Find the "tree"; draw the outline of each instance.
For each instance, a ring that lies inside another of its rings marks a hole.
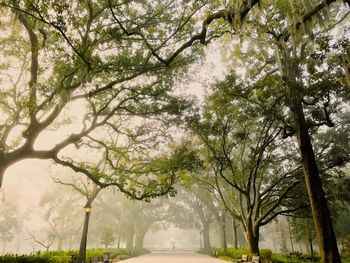
[[[127,199],[116,192],[114,193],[110,192],[96,199],[95,207],[101,210],[96,212],[96,218],[99,218],[98,223],[96,219],[93,223],[96,225],[99,223],[98,232],[102,232],[106,225],[115,230],[117,238],[117,248],[121,247],[121,242],[125,242],[127,248],[131,249],[134,248],[140,249],[144,247],[144,239],[151,229],[159,229],[164,221],[175,215],[170,211],[169,213],[169,206],[164,199],[151,200],[150,202],[137,202],[134,200]],[[107,220],[99,220],[102,216]]]
[[[270,94],[265,85],[273,86],[276,90],[283,90],[283,83],[277,75],[258,81],[250,88],[234,84],[235,80],[232,76],[228,79],[214,87],[213,91],[207,98],[200,121],[194,120],[192,127],[194,133],[198,139],[198,148],[202,148],[202,154],[208,170],[206,176],[200,175],[198,179],[205,182],[214,189],[228,211],[240,220],[247,236],[247,242],[251,242],[250,247],[253,253],[258,253],[259,227],[268,223],[279,214],[290,214],[309,205],[305,200],[305,188],[302,183],[301,171],[291,139],[284,138],[285,122],[282,122],[280,112],[283,112],[284,102],[280,97],[276,99],[276,94]],[[350,159],[349,153],[346,149],[350,142],[348,134],[347,114],[336,114],[335,118],[340,125],[314,135],[315,151],[324,183],[328,189],[336,187],[335,175]],[[327,197],[331,201],[331,193]],[[241,211],[237,211],[237,205]],[[249,91],[244,93],[245,88]]]
[[[222,19],[233,28],[233,32],[245,36],[256,31],[262,44],[273,43],[270,47],[276,46],[276,54],[280,67],[279,72],[285,85],[285,93],[288,99],[288,105],[291,115],[292,125],[287,125],[296,136],[301,158],[305,180],[310,201],[319,244],[320,244],[321,262],[340,262],[340,258],[331,219],[322,185],[309,131],[310,126],[305,116],[305,95],[301,92],[307,86],[303,80],[306,76],[302,74],[301,66],[298,61],[305,57],[303,52],[305,47],[312,37],[328,29],[320,25],[319,18],[326,18],[331,21],[331,29],[345,19],[348,14],[342,15],[341,7],[335,5],[329,6],[337,0],[325,1],[299,1],[295,4],[291,4],[284,1],[274,1],[274,5],[258,0],[254,1],[240,1],[229,4],[219,11],[210,13],[203,22],[202,31],[198,34],[192,37],[188,43],[192,44],[195,40],[199,40],[204,44],[209,26],[217,20]],[[343,67],[337,67],[340,78],[346,80],[342,84],[349,85],[349,71],[348,48],[345,56],[341,59]],[[322,121],[317,123],[316,126],[327,124],[331,124],[329,116],[329,101],[325,101],[323,112]],[[262,11],[256,16],[247,18],[248,14],[254,13],[253,8],[258,5]],[[269,51],[265,50],[261,53],[265,61],[268,56]],[[266,67],[257,67],[257,76]],[[319,74],[311,73],[312,78]],[[350,1],[346,0],[345,4],[350,5]],[[323,78],[318,84],[325,83]],[[328,14],[332,13],[338,13],[338,16]],[[336,21],[332,20],[333,17],[337,17]],[[326,71],[321,70],[321,75]]]
[[[184,228],[189,228],[187,227],[195,228],[199,230],[200,238],[200,246],[205,252],[209,252],[211,247],[210,234],[211,225],[215,219],[214,214],[216,211],[214,208],[214,212],[208,204],[212,202],[210,194],[204,189],[199,186],[197,182],[193,179],[192,175],[186,175],[182,177],[182,186],[179,186],[178,192],[174,200],[170,200],[170,205],[169,209],[173,216],[169,218],[175,225]],[[189,222],[188,217],[192,217],[194,220]]]
[[[0,155],[0,186],[5,172],[8,167],[24,159],[31,158],[50,160],[84,174],[100,186],[114,185],[127,194],[138,199],[148,198],[168,193],[171,189],[172,179],[168,177],[158,181],[150,178],[152,187],[146,192],[141,192],[138,186],[146,184],[136,182],[137,178],[131,180],[132,187],[128,189],[129,181],[120,165],[117,172],[114,165],[123,158],[131,158],[131,152],[140,159],[142,155],[142,148],[128,148],[127,140],[138,140],[146,143],[142,146],[157,149],[161,134],[169,123],[176,121],[177,117],[187,106],[187,102],[173,95],[172,90],[173,84],[182,73],[184,68],[180,67],[192,59],[192,55],[179,56],[170,60],[175,62],[168,68],[154,59],[153,52],[160,52],[177,45],[176,40],[191,29],[191,22],[202,4],[180,6],[172,1],[156,1],[137,7],[128,2],[122,4],[112,1],[93,2],[89,1],[74,4],[68,1],[39,2],[33,1],[13,1],[1,0],[1,30],[6,33],[1,36],[1,56],[5,59],[1,66],[2,84],[1,98]],[[52,145],[38,146],[42,135],[52,129],[59,129],[66,131],[65,126],[68,130],[64,138],[55,140]],[[109,168],[104,174],[96,171],[93,158],[88,158],[85,153],[91,151],[100,157],[101,151],[105,152]],[[79,107],[84,110],[82,116],[64,117],[70,107]],[[75,147],[78,155],[72,156],[66,148]],[[162,43],[155,51],[150,43]],[[167,31],[169,26],[176,29],[169,36]],[[175,19],[169,14],[180,15]],[[68,125],[71,121],[75,125]],[[127,171],[131,167],[124,167]]]
[[[57,232],[54,226],[50,224],[49,225],[47,228],[41,230],[40,232],[46,232],[46,236],[45,237],[41,234],[39,234],[40,236],[39,238],[36,233],[31,232],[27,233],[29,234],[29,237],[26,239],[31,239],[36,243],[45,248],[46,252],[50,252],[49,251],[55,240],[57,235]]]
[[[325,201],[310,140],[307,126],[305,120],[302,105],[296,93],[299,86],[290,69],[294,70],[298,67],[291,66],[289,52],[293,50],[290,39],[296,40],[302,35],[304,39],[311,40],[303,34],[311,22],[318,22],[317,18],[323,16],[325,10],[340,10],[336,0],[304,1],[297,1],[298,9],[283,1],[264,2],[257,0],[248,1],[243,0],[239,1],[221,3],[216,1],[206,7],[211,10],[203,21],[202,25],[192,30],[192,27],[187,27],[196,15],[201,6],[193,12],[192,8],[189,15],[182,15],[181,8],[177,9],[167,8],[161,9],[165,5],[160,5],[160,9],[152,7],[148,10],[163,10],[162,14],[179,14],[180,19],[174,22],[175,28],[158,26],[157,30],[165,28],[161,33],[156,32],[156,40],[147,39],[147,30],[142,30],[144,25],[152,25],[149,20],[140,19],[141,23],[134,26],[131,21],[138,21],[135,17],[129,16],[123,22],[118,16],[130,6],[124,9],[109,0],[109,8],[112,14],[114,24],[120,28],[123,36],[141,38],[141,42],[149,52],[149,57],[163,66],[174,66],[178,61],[179,55],[184,53],[189,47],[196,47],[198,43],[204,44],[215,38],[219,37],[226,33],[238,33],[244,36],[248,32],[241,29],[258,30],[262,29],[253,22],[260,22],[273,28],[279,26],[280,32],[274,32],[269,30],[268,34],[277,33],[273,41],[277,42],[277,47],[283,56],[281,61],[284,69],[280,72],[289,89],[290,108],[294,119],[294,127],[299,139],[301,152],[305,173],[306,183],[311,178],[316,183],[307,183],[310,199],[313,199],[314,193],[324,201]],[[87,33],[82,35],[85,40],[79,46],[69,39],[70,35],[65,32],[66,27],[60,26],[64,22],[62,10],[68,10],[59,5],[47,14],[57,14],[57,23],[43,16],[40,6],[29,3],[30,10],[22,10],[30,13],[44,24],[49,25],[61,33],[67,44],[74,52],[79,61],[89,69],[93,63],[89,63],[93,52],[87,52],[88,40],[91,23],[87,23],[87,30],[79,30]],[[334,260],[339,263],[339,257],[336,246],[336,242],[327,206],[321,206],[317,200],[311,200],[318,235],[321,246],[321,256],[323,261]],[[93,20],[95,12],[93,4],[87,4],[88,21]],[[347,80],[349,80],[349,62],[345,55],[344,64]],[[174,41],[175,45],[169,48],[164,40],[175,39],[179,41]],[[315,23],[312,27],[314,36],[319,24]],[[338,22],[343,20],[344,16],[332,16],[338,18]],[[192,1],[187,1],[183,6],[191,6]],[[191,35],[189,38],[184,37],[189,31]],[[322,226],[331,226],[323,231]],[[261,12],[255,12],[258,6]],[[137,9],[133,14],[140,14]],[[349,5],[349,0],[343,1]],[[11,8],[19,9],[16,5]],[[201,1],[196,1],[200,6]],[[171,19],[165,22],[173,22]],[[5,163],[5,167],[11,163]],[[171,4],[165,6],[170,8]],[[79,12],[68,12],[74,14]],[[179,3],[173,0],[174,4]],[[220,19],[226,23],[221,23]]]
[[[254,58],[262,58],[265,65],[255,67],[255,77],[260,77],[262,73],[268,76],[277,70],[269,72],[265,70],[270,58],[268,53],[276,47],[277,64],[280,66],[278,70],[285,87],[284,93],[287,99],[287,107],[290,111],[290,121],[286,128],[286,134],[292,134],[296,135],[306,183],[314,218],[321,254],[322,262],[340,262],[339,254],[328,208],[322,186],[310,135],[310,129],[324,125],[332,125],[330,119],[331,111],[329,91],[341,93],[348,86],[349,74],[349,64],[346,58],[341,58],[342,66],[335,67],[335,70],[321,70],[307,73],[312,75],[303,74],[304,65],[301,61],[306,58],[305,47],[312,49],[316,46],[311,47],[307,44],[314,35],[324,33],[328,28],[320,26],[318,18],[328,17],[331,22],[331,29],[345,19],[348,13],[343,14],[340,6],[330,9],[329,5],[336,1],[317,1],[307,4],[303,2],[297,3],[297,9],[289,3],[277,1],[275,5],[268,3],[263,4],[259,1],[251,1],[249,6],[248,4],[241,9],[249,11],[258,3],[263,11],[259,17],[252,17],[248,20],[241,19],[236,15],[243,14],[236,10],[231,17],[227,14],[226,22],[232,22],[234,30],[244,36],[249,36],[256,33],[255,41],[268,48],[259,50],[261,55]],[[307,91],[322,95],[311,103],[306,98],[310,95]],[[306,111],[306,105],[314,104],[321,115],[317,114],[317,110],[312,112]],[[310,112],[319,120],[315,123],[310,123],[306,117]],[[326,10],[329,13],[337,13],[339,19],[335,21],[325,14]],[[331,82],[333,87],[339,87],[334,89],[329,87],[328,92],[321,88]],[[248,55],[257,54],[249,49]],[[314,88],[318,89],[320,93],[316,93]],[[250,80],[254,82],[254,74]],[[348,54],[347,48],[343,53]],[[228,8],[221,13],[228,12]],[[316,81],[319,76],[323,77]],[[297,12],[294,10],[302,10]]]
[[[86,201],[84,208],[85,212],[82,234],[80,243],[79,256],[79,262],[84,263],[86,259],[86,249],[88,237],[88,231],[90,218],[92,209],[92,205],[95,199],[100,192],[103,188],[94,183],[92,183],[88,180],[85,180],[81,178],[73,179],[72,182],[64,182],[58,178],[53,178],[55,182],[64,185],[72,187],[76,191],[80,194],[85,197]]]
[[[101,242],[104,246],[106,251],[108,250],[108,246],[113,244],[115,240],[115,238],[113,230],[109,227],[105,227],[102,232],[101,235]]]
[[[312,222],[311,217],[307,218],[295,218],[292,222],[293,233],[295,234],[296,238],[297,241],[306,244],[307,251],[309,251],[312,255],[314,252],[314,244],[316,236],[315,233],[314,227],[312,226]]]
[[[302,194],[297,191],[302,181],[300,174],[300,168],[293,159],[294,152],[286,142],[278,138],[282,131],[279,127],[276,119],[259,114],[257,106],[235,99],[224,84],[216,89],[207,99],[207,103],[201,120],[193,125],[193,131],[202,147],[203,157],[205,161],[207,170],[206,174],[198,176],[199,180],[206,182],[217,195],[224,208],[239,221],[244,231],[251,253],[258,254],[259,231],[260,227],[267,224],[278,215],[292,212],[308,205],[301,202],[294,205],[290,200],[303,198]],[[277,107],[273,103],[270,107]]]
[[[56,236],[55,241],[57,241],[57,250],[63,250],[64,244],[70,243],[71,238],[76,235],[80,232],[79,222],[75,219],[79,218],[79,212],[75,209],[79,202],[79,196],[78,199],[76,193],[69,191],[63,186],[56,185],[55,189],[50,189],[49,191],[42,195],[39,205],[40,209],[44,212],[43,219],[51,225],[55,227]]]

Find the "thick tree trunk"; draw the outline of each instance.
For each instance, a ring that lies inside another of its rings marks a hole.
[[[301,102],[295,97],[295,96],[291,96],[291,109],[293,114],[301,158],[305,180],[308,192],[315,226],[320,251],[321,261],[325,263],[332,262],[341,262],[334,231],[327,203],[319,174],[317,165],[306,122]],[[296,92],[291,91],[292,94]]]
[[[334,231],[327,203],[321,181],[316,160],[311,141],[307,124],[305,118],[303,108],[299,94],[300,88],[296,80],[297,67],[293,60],[288,57],[289,55],[285,53],[283,68],[283,76],[288,87],[290,107],[294,122],[294,126],[297,137],[299,151],[301,158],[301,162],[310,202],[315,226],[320,251],[321,263],[336,262],[341,262]]]
[[[86,252],[87,242],[88,228],[90,216],[91,212],[86,212],[85,215],[83,230],[80,244],[79,255],[79,263],[86,263]]]
[[[255,234],[254,236],[254,232],[252,230],[248,230],[248,232],[246,234],[247,238],[247,242],[249,247],[250,252],[254,255],[259,255],[259,234]]]
[[[253,227],[253,225],[252,220],[248,220],[248,222],[244,230],[244,234],[250,251],[253,255],[259,255],[259,228]]]
[[[210,242],[210,231],[209,233],[210,228],[208,223],[204,224],[203,225],[203,248],[205,252],[209,252],[210,250],[211,245]]]

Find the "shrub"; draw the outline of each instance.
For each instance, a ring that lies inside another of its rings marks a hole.
[[[271,260],[272,258],[272,251],[269,249],[260,249],[260,255],[262,259],[267,260]]]
[[[287,262],[287,260],[283,255],[279,254],[272,254],[271,261],[274,263],[283,263]]]
[[[316,252],[312,253],[314,254],[307,253],[309,254],[303,254],[303,258],[305,261],[318,262],[320,261],[320,257],[318,253]]]
[[[250,255],[250,253],[248,249],[244,248],[237,248],[239,249],[232,248],[228,248],[227,251],[226,255],[232,258],[236,259],[241,258],[241,257],[243,254]]]
[[[69,263],[70,261],[70,257],[68,256],[50,256],[49,254],[45,254],[41,255],[40,254],[36,255],[19,255],[7,254],[9,255],[0,256],[0,262],[5,263],[56,263]]]
[[[70,263],[72,255],[78,256],[78,250],[71,250],[69,251],[60,251],[44,252],[40,252],[36,254],[24,255],[20,255],[8,254],[0,257],[0,262],[3,263]],[[145,254],[150,252],[145,249],[129,250],[131,249],[110,249],[110,258],[125,259],[136,255],[140,255]],[[93,257],[102,258],[105,250],[101,248],[102,249],[88,249],[86,255],[87,259]]]

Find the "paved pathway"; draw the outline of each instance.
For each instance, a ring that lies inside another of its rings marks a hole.
[[[226,262],[227,263],[227,261],[220,260],[212,257],[200,254],[192,253],[175,252],[171,253],[172,252],[166,253],[162,253],[156,252],[158,253],[153,253],[147,254],[139,257],[128,259],[121,262],[126,263],[222,263]]]

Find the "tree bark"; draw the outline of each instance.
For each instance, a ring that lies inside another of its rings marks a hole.
[[[259,229],[258,227],[254,227],[251,219],[249,220],[247,220],[247,224],[245,225],[243,221],[242,224],[244,227],[244,233],[250,252],[254,255],[259,255]]]
[[[252,230],[248,230],[248,232],[246,234],[247,241],[249,248],[250,252],[254,255],[259,255],[259,233],[250,229]],[[257,233],[254,233],[255,232]]]
[[[85,215],[84,224],[83,229],[82,236],[80,244],[79,255],[79,263],[86,263],[86,249],[87,243],[88,227],[89,223],[90,215],[91,212],[86,212]]]
[[[234,216],[232,216],[232,222],[233,232],[233,236],[234,248],[237,249],[238,247],[237,233],[237,229],[236,218],[235,220]]]
[[[334,231],[324,191],[322,185],[314,152],[311,141],[307,123],[306,122],[304,112],[299,93],[300,87],[296,80],[296,76],[297,66],[288,58],[284,63],[283,76],[288,88],[290,108],[293,117],[295,130],[297,137],[298,146],[301,158],[301,162],[310,202],[314,222],[319,246],[321,259],[321,263],[336,262],[341,262]]]

